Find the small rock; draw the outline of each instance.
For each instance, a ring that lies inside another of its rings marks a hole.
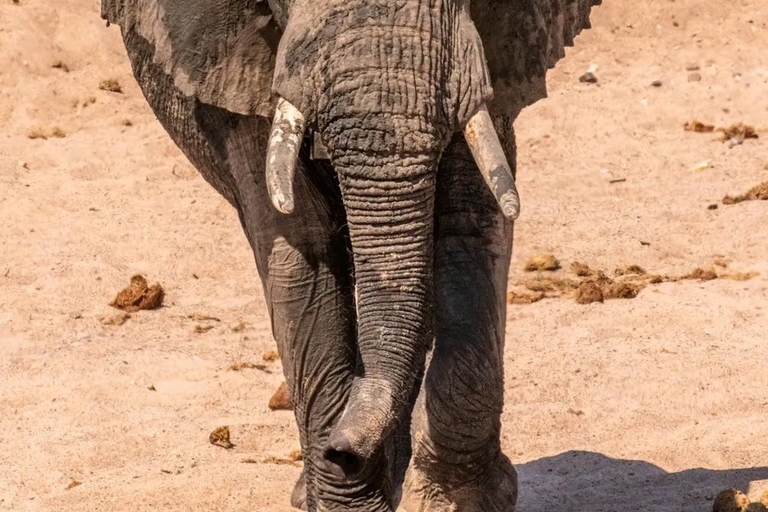
[[[663,85],[662,81],[658,80],[653,80],[655,81],[651,82],[651,86],[656,87],[660,87]]]
[[[697,72],[690,72],[688,76],[688,82],[701,82],[702,78],[701,74]]]
[[[196,325],[193,331],[197,334],[202,334],[206,333],[214,328],[214,326],[212,325]]]
[[[284,382],[277,390],[272,397],[269,402],[268,407],[272,410],[292,410],[292,405],[289,391],[286,383]]]
[[[70,490],[83,484],[81,482],[76,480],[72,480],[67,486],[65,489],[66,490]]]
[[[717,204],[711,204],[708,206],[708,210],[717,210],[719,207],[719,205]]]
[[[578,78],[581,83],[597,83],[598,79],[594,73],[590,71],[587,72]]]
[[[542,255],[536,255],[529,259],[525,266],[525,271],[529,272],[540,271],[554,271],[560,268],[560,263],[554,255],[550,254],[546,254]]]
[[[232,332],[238,333],[243,331],[244,329],[245,331],[246,325],[242,322],[240,322],[235,325],[231,327]]]
[[[691,72],[700,70],[700,66],[696,63],[689,63],[685,66],[685,70]]]
[[[749,498],[740,491],[735,489],[728,489],[718,494],[713,503],[713,512],[745,512],[750,503]]]
[[[230,430],[228,426],[224,426],[216,429],[209,435],[209,440],[210,444],[224,448],[228,450],[234,447],[234,445],[231,441],[230,434]]]

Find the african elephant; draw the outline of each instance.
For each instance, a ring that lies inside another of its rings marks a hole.
[[[412,0],[102,0],[102,17],[120,26],[136,78],[160,122],[206,180],[236,208],[256,260],[295,411],[306,466],[291,503],[309,510],[512,511],[517,497],[516,472],[500,449],[506,285],[518,199],[514,184],[515,146],[513,122],[522,108],[545,96],[545,75],[589,21],[590,9],[601,0],[471,0]]]

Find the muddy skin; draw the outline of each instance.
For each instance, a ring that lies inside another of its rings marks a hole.
[[[545,95],[544,74],[587,21],[594,0],[541,0],[537,10],[523,1],[475,0],[471,8],[467,0],[401,0],[247,1],[228,11],[229,3],[173,0],[103,0],[103,16],[120,25],[137,80],[160,122],[209,183],[236,208],[255,256],[294,408],[305,462],[304,472],[293,493],[292,504],[308,510],[417,511],[459,510],[463,511],[514,510],[517,493],[516,473],[500,449],[499,432],[502,407],[505,294],[513,230],[483,180],[460,131],[472,115],[488,103],[506,158],[515,169],[513,120],[521,108]],[[331,160],[311,160],[309,136],[300,150],[295,174],[293,214],[281,214],[271,205],[265,174],[265,161],[275,98],[273,92],[295,105],[327,147]]]

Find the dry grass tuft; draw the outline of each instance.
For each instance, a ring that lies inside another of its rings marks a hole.
[[[123,93],[122,87],[118,80],[114,79],[108,79],[102,80],[99,84],[99,89],[104,91],[116,93]]]
[[[223,426],[215,429],[209,436],[209,442],[210,444],[224,448],[228,450],[235,446],[231,441],[231,437],[230,430],[228,426]]]
[[[289,457],[290,460],[295,462],[302,461],[303,459],[303,454],[301,449],[295,449],[290,452]]]
[[[550,254],[546,255],[538,255],[530,258],[525,267],[525,270],[529,272],[540,271],[554,271],[560,269],[560,263],[554,255]]]
[[[52,68],[61,70],[62,71],[66,73],[70,73],[70,69],[69,67],[66,63],[61,60],[57,60],[52,64]]]
[[[604,286],[602,289],[603,295],[606,300],[617,299],[635,299],[641,290],[645,288],[645,284],[625,282],[614,282]]]
[[[572,272],[576,275],[580,277],[587,277],[592,275],[596,272],[587,265],[580,262],[573,262],[570,267]]]
[[[136,275],[131,278],[131,282],[129,286],[118,293],[113,301],[109,305],[116,308],[131,312],[142,310],[151,310],[161,308],[165,293],[163,287],[156,283],[149,286],[144,276]]]
[[[292,410],[292,405],[289,391],[286,383],[284,382],[276,391],[270,400],[268,406],[272,410]]]
[[[737,123],[730,126],[719,128],[718,131],[721,132],[720,140],[724,142],[732,141],[736,144],[740,144],[749,139],[756,139],[760,137],[754,127],[743,123]]]
[[[274,362],[280,359],[279,351],[275,350],[270,350],[265,352],[262,356],[262,359],[266,362]]]
[[[690,273],[678,278],[678,280],[692,280],[709,281],[717,279],[718,277],[717,273],[713,269],[709,268],[705,269],[700,268],[696,268]]]
[[[246,369],[257,369],[263,371],[267,370],[266,366],[252,363],[250,362],[241,362],[237,363],[233,363],[227,368],[231,371],[240,371]]]
[[[737,204],[745,201],[762,200],[768,200],[768,182],[764,182],[754,187],[745,193],[740,195],[734,196],[726,195],[723,199],[723,204],[728,205]]]

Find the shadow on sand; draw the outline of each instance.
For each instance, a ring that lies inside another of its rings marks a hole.
[[[556,456],[516,465],[519,476],[520,495],[517,508],[519,512],[708,512],[712,510],[713,499],[720,491],[733,487],[749,493],[751,482],[768,480],[768,467],[727,470],[692,469],[671,474],[652,464],[641,461],[613,459],[595,452],[571,451]]]

